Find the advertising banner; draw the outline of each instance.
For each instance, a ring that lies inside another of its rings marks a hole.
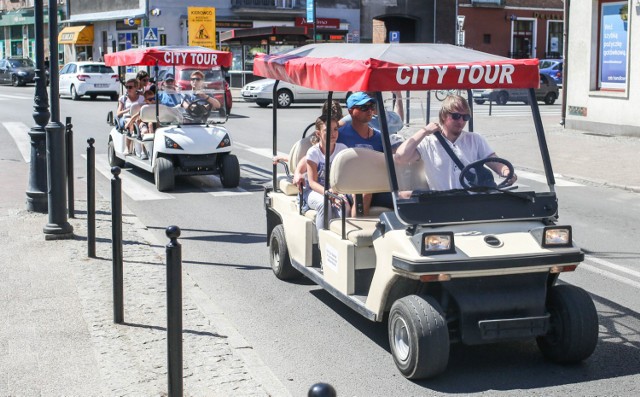
[[[216,49],[216,42],[215,17],[216,13],[214,7],[188,7],[188,37],[190,46],[198,46]]]
[[[628,49],[628,3],[625,1],[621,2],[607,3],[602,3],[601,14],[600,51],[600,69],[599,88],[622,89],[626,89],[627,77]]]

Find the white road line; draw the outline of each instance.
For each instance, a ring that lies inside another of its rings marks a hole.
[[[525,179],[531,180],[545,184],[547,183],[546,177],[543,175],[525,171],[517,170],[517,175]],[[556,174],[556,186],[563,187],[580,187],[585,185],[577,183],[557,178],[559,177]]]
[[[257,148],[234,141],[233,144],[244,150],[248,151],[263,157],[270,159],[273,157],[272,153],[272,149],[262,148]],[[280,156],[288,156],[288,153],[278,152],[279,157]]]
[[[195,186],[215,197],[233,196],[242,195],[251,195],[252,193],[245,190],[239,187],[231,189],[223,187],[219,177],[215,175],[202,175],[200,176],[194,176],[190,178],[194,181],[198,181],[200,183],[191,183]]]
[[[163,200],[170,199],[174,199],[175,197],[169,194],[157,191],[156,186],[145,181],[141,181],[138,177],[130,175],[126,172],[120,173],[120,178],[122,181],[122,191],[135,201]],[[96,170],[97,170],[108,179],[111,180],[113,176],[111,173],[111,168],[107,161],[106,156],[96,156]],[[81,156],[86,159],[86,154]]]
[[[585,256],[585,260],[613,269],[619,272],[625,273],[640,279],[640,272],[636,271],[620,265],[615,264],[605,260],[591,256],[590,255]]]
[[[30,99],[34,100],[34,96],[30,96],[14,95],[0,94],[0,99],[18,99],[23,100]]]
[[[637,289],[640,289],[640,283],[630,280],[629,279],[614,273],[610,272],[588,264],[583,262],[579,267],[579,269],[584,269],[593,273],[595,273],[630,286]]]
[[[25,162],[29,163],[31,150],[30,137],[28,133],[30,129],[27,125],[21,122],[3,122],[2,124],[13,138]]]

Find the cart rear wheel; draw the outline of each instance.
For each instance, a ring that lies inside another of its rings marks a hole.
[[[173,163],[169,159],[161,157],[158,157],[155,162],[154,171],[154,178],[156,186],[158,191],[164,191],[173,190],[175,183],[175,179]]]
[[[590,297],[583,289],[569,285],[553,286],[549,291],[546,305],[550,315],[550,330],[546,335],[537,338],[538,347],[546,358],[557,363],[577,363],[587,358],[594,352],[598,339],[598,318],[596,309]]]
[[[110,140],[108,144],[108,153],[107,153],[109,165],[112,167],[116,166],[121,168],[125,166],[125,161],[121,159],[116,156],[115,151],[113,140]]]
[[[450,344],[447,324],[442,309],[436,300],[428,296],[409,295],[394,302],[389,315],[388,328],[391,352],[397,367],[404,376],[409,379],[420,379],[433,377],[443,372],[448,364]]]
[[[283,226],[280,224],[275,227],[271,233],[269,249],[270,249],[270,263],[273,271],[277,278],[281,280],[289,280],[298,278],[302,275],[292,266],[285,239]]]
[[[220,177],[222,185],[226,188],[234,188],[239,185],[240,177],[240,168],[238,160],[236,156],[231,154],[223,155],[220,165]]]

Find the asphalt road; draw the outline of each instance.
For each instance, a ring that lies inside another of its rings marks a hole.
[[[166,244],[165,227],[174,223],[182,228],[184,270],[190,274],[202,290],[218,303],[249,344],[294,395],[304,395],[311,384],[320,381],[332,383],[342,396],[486,395],[634,395],[640,384],[640,298],[640,253],[637,242],[640,207],[638,194],[560,178],[557,188],[560,206],[560,222],[573,225],[575,241],[586,251],[587,259],[577,272],[562,274],[561,280],[584,288],[591,293],[600,316],[600,341],[594,355],[582,365],[564,367],[544,361],[534,342],[512,343],[475,347],[453,346],[447,372],[433,381],[409,382],[398,373],[389,352],[386,324],[369,322],[308,281],[287,283],[277,280],[270,270],[266,244],[263,187],[270,184],[272,135],[271,110],[244,103],[236,99],[227,127],[234,142],[234,153],[240,158],[242,177],[240,188],[228,192],[214,177],[179,178],[175,191],[160,195],[155,192],[152,175],[136,169],[125,169],[123,173],[125,204],[155,235],[159,244]],[[107,110],[115,109],[117,102],[61,99],[61,118],[71,115],[74,126],[76,197],[83,200],[85,167],[83,157],[88,136],[95,138],[99,173],[109,175],[105,165],[107,140],[110,128],[105,122]],[[514,131],[524,130],[530,121],[524,105],[493,107],[493,116],[487,116],[488,105],[476,106],[476,131],[487,131],[487,137],[498,153],[514,162],[523,184],[538,187],[540,167],[535,155],[509,158],[509,145],[526,145],[534,143],[514,138]],[[0,99],[6,104],[0,108],[0,143],[20,146],[20,142],[4,133],[16,123],[32,126],[33,89],[27,88],[0,87]],[[303,105],[281,110],[278,150],[285,153],[319,112],[319,105]],[[560,106],[542,106],[544,124],[559,123]],[[109,180],[98,173],[97,185],[101,195],[109,196]]]

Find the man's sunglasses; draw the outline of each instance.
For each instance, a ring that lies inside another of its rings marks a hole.
[[[124,87],[128,88],[126,89],[133,89],[138,87],[135,86],[128,85]]]
[[[203,79],[201,78],[191,78],[191,81],[200,81]]]
[[[454,113],[450,113],[451,116],[453,120],[459,120],[461,117],[465,122],[470,120],[471,118],[472,117],[468,114]]]
[[[373,110],[375,106],[374,104],[367,104],[363,105],[357,105],[352,107],[358,109],[361,111],[366,111]]]

